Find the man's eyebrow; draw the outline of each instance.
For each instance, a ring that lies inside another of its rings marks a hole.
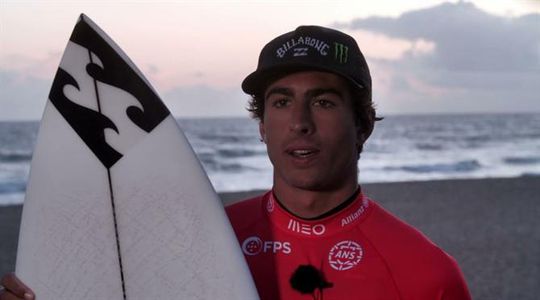
[[[325,94],[334,94],[340,97],[341,98],[343,98],[343,94],[340,90],[333,88],[317,88],[319,89],[314,89],[310,90],[306,93],[306,97],[309,98],[311,98],[319,96]]]
[[[271,89],[266,93],[265,98],[267,98],[271,95],[274,94],[278,94],[286,96],[293,96],[294,94],[292,90],[288,88],[280,87],[275,87]]]
[[[334,94],[340,97],[341,98],[343,98],[343,94],[340,90],[333,88],[316,88],[318,89],[313,89],[308,91],[306,94],[306,98],[311,98],[319,96],[325,94]],[[294,92],[291,89],[282,87],[275,87],[271,89],[266,93],[265,98],[267,98],[271,95],[274,94],[278,94],[286,96],[294,96]]]

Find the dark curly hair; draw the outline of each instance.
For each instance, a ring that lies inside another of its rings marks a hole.
[[[374,105],[373,104],[370,90],[359,89],[349,85],[351,97],[352,108],[354,112],[356,125],[360,128],[363,139],[362,143],[359,147],[358,152],[359,156],[363,149],[363,145],[373,131],[375,122],[384,119],[381,117],[377,117]],[[248,107],[246,108],[250,113],[251,117],[261,122],[264,122],[264,89],[260,89],[258,93],[251,95],[251,98],[248,102]]]

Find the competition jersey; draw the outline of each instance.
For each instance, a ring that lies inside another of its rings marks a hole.
[[[337,212],[318,220],[305,220],[290,214],[275,199],[271,191],[261,196],[229,206],[227,212],[246,258],[261,298],[265,300],[311,300],[315,299],[334,300],[352,299],[387,300],[467,300],[471,299],[462,275],[455,261],[418,231],[400,220],[360,193],[351,203]]]

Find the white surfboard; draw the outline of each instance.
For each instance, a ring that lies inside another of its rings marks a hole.
[[[16,266],[16,274],[33,289],[40,300],[59,299],[126,299],[130,300],[169,299],[258,299],[254,284],[222,205],[188,142],[171,115],[143,75],[113,41],[86,16],[81,15],[70,38],[53,83],[42,120],[32,162],[21,224]]]

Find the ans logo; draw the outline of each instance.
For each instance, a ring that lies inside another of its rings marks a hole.
[[[329,263],[332,268],[339,271],[343,271],[351,269],[357,265],[361,260],[363,256],[363,249],[357,242],[349,240],[338,242],[330,251],[328,258]]]
[[[334,59],[340,63],[342,64],[347,63],[348,59],[348,47],[343,44],[334,42],[334,47]]]
[[[253,236],[246,239],[242,244],[242,249],[245,255],[252,256],[257,255],[261,253],[266,253],[270,252],[274,254],[280,252],[284,254],[290,254],[292,250],[290,242],[270,241],[264,241],[257,236]]]

